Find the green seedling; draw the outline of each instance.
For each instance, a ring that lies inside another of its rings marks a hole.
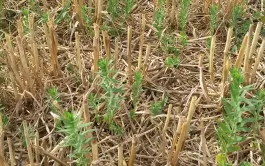
[[[165,106],[167,99],[168,98],[163,97],[162,100],[155,102],[154,101],[151,105],[151,111],[152,115],[157,115],[161,114],[161,113],[163,110]]]
[[[71,17],[70,16],[69,14],[71,5],[71,0],[68,0],[63,7],[59,14],[55,20],[55,24],[59,24],[62,20],[66,19],[67,21],[68,22],[69,22]]]
[[[210,17],[210,26],[211,36],[214,35],[215,31],[217,27],[218,17],[218,9],[219,11],[218,6],[217,4],[212,4],[210,8],[210,13],[209,11]]]
[[[132,109],[130,113],[131,117],[134,117],[135,115],[135,110],[137,109],[137,105],[139,101],[140,96],[142,91],[142,83],[143,77],[141,73],[142,72],[137,71],[139,72],[135,72],[134,76],[134,80],[135,79],[133,84],[132,87],[132,95],[133,105],[134,109],[133,110]]]
[[[184,46],[188,43],[187,42],[186,27],[188,15],[189,14],[190,0],[181,0],[180,3],[180,7],[181,7],[179,15],[180,19],[180,26],[181,30],[180,35],[181,35],[181,39],[180,39],[183,46]]]
[[[33,140],[35,137],[33,125],[32,127],[31,124],[28,124],[28,136],[30,140]],[[27,147],[25,135],[23,126],[21,123],[20,130],[22,134],[22,138],[21,136],[22,142],[22,146],[26,148]]]
[[[186,31],[181,31],[180,34],[181,35],[180,38],[180,43],[183,45],[181,46],[186,46],[187,44],[187,36],[185,32]]]
[[[0,0],[0,18],[3,18],[4,16],[4,0]]]
[[[29,10],[25,8],[22,8],[22,20],[24,33],[27,34],[25,35],[29,34],[29,20],[28,22],[29,14]]]
[[[132,8],[134,4],[134,0],[125,0],[125,17],[127,18],[130,14]]]
[[[2,115],[2,119],[3,127],[5,127],[7,125],[8,121],[8,116],[5,114],[4,113],[5,108],[1,103],[0,106],[0,114]]]
[[[55,116],[62,122],[60,126],[57,128],[57,132],[61,133],[64,135],[63,142],[64,140],[63,147],[70,147],[72,150],[71,154],[69,154],[69,157],[75,160],[75,162],[78,166],[82,166],[90,164],[90,160],[85,156],[90,153],[91,149],[89,146],[91,141],[94,138],[87,138],[87,134],[93,132],[93,130],[92,129],[88,130],[86,129],[93,123],[86,123],[82,122],[81,116],[81,112],[80,111],[76,112],[69,112],[65,111],[63,115],[59,116]]]
[[[60,95],[55,87],[53,87],[49,89],[48,92],[49,96],[52,101],[57,100],[55,101],[60,101]]]
[[[165,65],[170,68],[173,68],[178,67],[179,63],[180,64],[179,58],[173,55],[173,57],[168,56],[165,61]]]
[[[244,13],[242,12],[244,11],[242,7],[240,6],[242,5],[237,5],[233,8],[232,12],[231,21],[230,19],[230,24],[235,30],[236,41],[235,42],[236,44],[241,43],[238,39],[240,39],[243,37],[240,38],[238,32],[239,34],[238,29],[242,29],[237,27],[242,27],[240,26],[239,25],[239,21],[243,16]]]
[[[163,0],[159,0],[158,3],[158,7],[156,11],[155,10],[154,21],[153,25],[157,30],[158,31],[157,34],[159,38],[160,38],[162,34],[162,30],[164,29],[165,21],[165,16],[166,16],[164,5],[165,2]]]
[[[104,121],[109,125],[114,125],[113,119],[115,114],[120,108],[120,103],[123,102],[123,98],[122,96],[124,93],[123,88],[119,81],[116,80],[117,74],[114,69],[113,66],[110,66],[110,61],[106,59],[100,59],[98,63],[99,69],[100,69],[99,74],[102,80],[101,81],[100,86],[104,91],[104,96],[103,94],[100,98],[100,100],[105,102],[106,106],[106,110],[103,116],[104,116]]]
[[[217,122],[218,124],[217,134],[218,138],[218,142],[220,146],[220,152],[216,158],[219,166],[228,166],[232,165],[227,159],[229,153],[237,152],[240,148],[239,143],[246,140],[246,133],[251,132],[251,129],[247,126],[249,123],[254,124],[254,128],[257,128],[258,118],[257,117],[260,110],[263,105],[259,99],[260,96],[264,96],[259,94],[257,95],[259,97],[250,99],[245,97],[247,92],[254,89],[251,85],[242,87],[242,83],[245,81],[241,73],[238,69],[233,68],[230,72],[231,73],[230,94],[230,99],[222,99],[222,103],[224,104],[224,120],[221,122]],[[243,114],[247,112],[253,112],[253,111],[257,113],[252,117],[243,117]],[[260,105],[260,107],[257,106]],[[264,98],[263,101],[264,103]]]
[[[82,20],[84,20],[85,26],[87,30],[90,35],[90,36],[94,36],[93,33],[93,31],[91,27],[92,23],[92,18],[89,14],[88,16],[89,10],[89,8],[85,6],[82,6],[81,8]]]
[[[248,162],[244,162],[246,161],[242,162],[238,165],[241,166],[252,166],[252,164]]]
[[[95,96],[97,95],[93,94],[89,94],[88,98],[88,102],[89,108],[90,109],[95,113],[95,119],[98,124],[100,121],[100,117],[97,111],[98,111],[98,108],[100,103],[100,99]]]
[[[164,34],[161,39],[161,45],[163,52],[164,52],[168,55],[165,61],[165,64],[166,66],[171,68],[176,67],[178,66],[180,62],[179,57],[179,50],[175,47],[175,43],[174,36],[172,36]]]
[[[108,5],[107,10],[110,15],[111,15],[112,19],[116,19],[119,15],[121,9],[120,7],[119,0],[109,0],[108,3]]]

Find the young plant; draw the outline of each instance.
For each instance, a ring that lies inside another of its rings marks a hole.
[[[181,7],[179,15],[180,19],[180,26],[181,30],[180,35],[181,35],[181,39],[180,39],[183,46],[185,46],[187,43],[186,28],[187,20],[189,12],[190,2],[190,0],[181,0],[180,3],[180,7]]]
[[[244,11],[241,5],[239,5],[239,4],[235,6],[232,10],[232,14],[230,22],[231,25],[235,31],[236,40],[235,42],[236,44],[241,43],[238,39],[241,39],[242,37],[240,38],[239,34],[238,29],[242,29],[242,28],[239,24],[239,20],[242,18],[244,13],[242,12]],[[239,27],[241,28],[236,28]]]
[[[170,55],[166,57],[165,64],[166,66],[171,68],[176,67],[178,66],[180,61],[179,58],[179,50],[175,47],[175,43],[174,36],[169,36],[171,35],[164,34],[161,39],[161,47],[163,51],[164,52],[168,55]]]
[[[4,127],[7,125],[8,121],[8,116],[5,114],[4,113],[5,108],[1,103],[0,106],[0,114],[2,114],[2,118],[3,126]]]
[[[63,8],[60,12],[56,19],[55,20],[55,24],[59,24],[61,21],[65,19],[69,22],[70,18],[71,18],[69,14],[70,10],[71,2],[71,0],[68,0],[63,7]]]
[[[163,109],[165,106],[167,100],[168,99],[163,96],[162,100],[155,102],[154,101],[151,105],[151,111],[152,115],[156,115],[161,114],[161,113],[163,110]]]
[[[165,14],[164,2],[165,4],[164,0],[158,0],[158,7],[155,12],[154,19],[154,24],[153,22],[154,27],[158,30],[157,34],[159,38],[161,37],[163,28],[164,28],[165,20],[165,16],[166,12]]]
[[[49,96],[52,101],[57,100],[55,101],[60,101],[60,95],[56,88],[54,87],[53,87],[49,89],[48,92]]]
[[[28,20],[29,16],[29,10],[25,8],[22,8],[22,20],[24,32],[26,35],[29,34],[29,20],[28,22],[29,18]]]
[[[142,88],[142,83],[143,77],[141,72],[135,72],[134,77],[135,78],[134,82],[132,86],[132,95],[133,105],[134,109],[130,112],[131,117],[134,117],[136,108],[137,108],[137,104],[139,100],[140,94],[141,96]]]
[[[222,122],[218,122],[218,127],[217,132],[218,140],[220,147],[220,152],[216,158],[219,166],[228,166],[232,165],[227,158],[229,153],[235,152],[240,149],[239,143],[247,139],[246,134],[250,132],[250,128],[246,125],[250,122],[255,124],[258,119],[254,116],[255,117],[243,117],[243,113],[251,111],[260,112],[256,104],[259,103],[260,105],[260,100],[246,98],[245,96],[247,92],[253,89],[252,86],[248,86],[242,87],[241,86],[244,81],[244,79],[241,73],[238,69],[233,68],[230,72],[231,74],[230,92],[231,98],[229,99],[223,99],[222,101],[224,105],[224,119]]]
[[[113,119],[116,112],[117,111],[120,109],[120,104],[123,100],[123,98],[122,96],[124,92],[122,88],[122,85],[116,80],[117,74],[112,66],[110,66],[110,61],[106,59],[100,59],[98,63],[99,69],[100,69],[99,74],[101,77],[101,83],[99,84],[102,88],[104,90],[104,94],[100,99],[106,103],[106,111],[104,114],[104,121],[113,129],[117,128],[118,127],[114,124]],[[115,126],[117,127],[112,127]]]
[[[134,0],[125,0],[125,17],[127,18],[129,16],[134,3]]]
[[[62,122],[60,126],[58,126],[58,132],[62,133],[65,137],[63,139],[64,143],[63,146],[66,147],[70,147],[72,150],[71,154],[69,154],[69,157],[75,160],[75,162],[78,166],[82,166],[87,165],[91,162],[89,160],[86,156],[90,153],[90,149],[88,145],[90,144],[90,141],[94,138],[87,138],[87,134],[92,132],[94,130],[87,130],[85,129],[93,123],[83,123],[82,119],[81,118],[81,113],[80,111],[76,112],[69,112],[65,111],[63,115],[59,116],[57,114],[56,118],[57,118]]]
[[[111,17],[114,19],[118,17],[120,12],[120,7],[119,0],[110,0],[108,1],[108,5],[107,10],[109,14],[110,12]]]
[[[91,28],[92,22],[92,18],[89,14],[88,16],[89,10],[89,8],[85,6],[82,6],[81,9],[82,20],[84,20],[84,23],[87,30],[90,35],[91,36],[95,36],[91,33],[93,33],[93,30]]]
[[[211,36],[214,35],[215,31],[217,27],[218,17],[218,12],[219,8],[218,10],[218,5],[214,3],[214,4],[211,5],[210,10],[210,14],[209,12],[210,16],[210,26]]]
[[[88,99],[88,104],[90,109],[94,111],[95,115],[95,119],[98,124],[100,121],[100,117],[97,111],[100,103],[100,99],[95,96],[97,95],[93,94],[89,94]]]

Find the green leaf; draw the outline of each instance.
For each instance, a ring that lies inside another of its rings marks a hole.
[[[236,145],[234,145],[227,148],[227,153],[230,153],[235,152],[240,150],[240,146]]]

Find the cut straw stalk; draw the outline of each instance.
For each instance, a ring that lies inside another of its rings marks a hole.
[[[37,78],[37,74],[39,71],[39,58],[37,46],[35,39],[34,23],[34,17],[35,16],[31,15],[29,17],[29,24],[30,36],[31,50],[33,54],[32,57],[33,55],[34,62],[33,66],[35,73],[35,74]]]
[[[41,162],[40,157],[39,151],[36,147],[34,150],[35,150],[35,158],[36,164],[40,164],[40,160]],[[35,134],[35,145],[38,146],[39,146],[39,135],[38,130]]]
[[[61,76],[61,72],[58,60],[58,54],[57,56],[58,50],[58,43],[55,31],[54,29],[53,20],[49,20],[46,27],[46,25],[44,25],[44,29],[45,35],[49,50],[51,57],[51,62],[53,70],[53,75],[59,77],[57,76]]]
[[[31,144],[28,131],[28,127],[26,122],[24,119],[23,124],[24,134],[26,142],[28,154],[30,163],[31,166],[34,166],[34,158],[31,146]]]
[[[241,67],[241,63],[242,63],[245,52],[245,50],[247,45],[248,37],[249,39],[248,33],[247,33],[244,38],[239,52],[235,65],[236,68],[240,68]]]
[[[141,70],[142,68],[142,57],[143,47],[144,41],[144,37],[146,22],[145,16],[146,15],[142,14],[141,26],[140,39],[139,48],[138,63],[138,70]]]
[[[127,57],[128,69],[127,73],[128,79],[129,84],[131,84],[133,79],[132,76],[132,60],[131,56],[132,46],[131,44],[132,40],[132,26],[128,26],[127,39]]]
[[[81,57],[80,44],[80,37],[78,33],[79,32],[75,32],[75,37],[76,53],[76,63],[78,67],[78,71],[83,85],[86,85],[85,79],[83,73],[82,61]]]
[[[262,22],[259,22],[257,25],[254,35],[252,43],[250,48],[249,53],[246,58],[246,64],[244,72],[245,70],[245,79],[247,84],[248,84],[250,80],[249,81],[250,75],[250,66],[251,66],[250,62],[250,58],[251,58],[253,54],[256,49],[257,44],[258,42],[259,36],[262,26]]]
[[[188,123],[186,122],[184,122],[182,128],[181,132],[180,137],[176,146],[176,148],[172,162],[172,166],[176,166],[178,162],[179,154],[181,150],[183,144],[185,140],[186,134],[188,131]]]
[[[135,143],[135,139],[133,136],[132,140],[132,144],[131,148],[130,157],[128,164],[128,166],[133,166],[133,165],[135,158],[135,151],[136,153],[135,147],[136,141]]]
[[[254,83],[253,82],[255,78],[258,66],[263,55],[263,52],[265,48],[265,39],[263,39],[262,41],[261,48],[260,46],[259,51],[256,59],[255,62],[251,75],[251,78],[250,83]]]
[[[254,26],[252,23],[249,27],[248,36],[249,36],[248,39],[245,53],[244,64],[244,71],[243,69],[244,73],[244,77],[247,77],[248,73],[245,71],[248,71],[249,65],[249,57],[248,57],[250,50],[252,38],[253,34]]]
[[[227,73],[229,69],[227,65],[228,61],[228,53],[230,49],[231,45],[231,41],[233,33],[233,29],[230,27],[228,30],[227,36],[226,43],[224,51],[224,55],[223,70],[222,76],[221,89],[221,98],[223,98],[225,91],[226,82],[228,79],[228,73]]]
[[[145,59],[143,69],[143,78],[145,79],[147,73],[148,67],[148,60],[150,55],[151,49],[151,47],[149,43],[146,49]]]
[[[73,0],[74,9],[74,13],[76,13],[77,20],[78,20],[82,28],[85,29],[85,25],[83,20],[82,17],[81,8],[83,5],[83,1],[82,0],[78,0],[77,2],[77,0]]]
[[[174,132],[173,139],[170,151],[169,150],[168,160],[167,158],[168,165],[172,164],[172,161],[173,157],[172,159],[174,152],[174,150],[176,146],[177,140],[178,142],[178,136],[179,138],[182,128],[182,126],[185,120],[183,117],[180,117],[178,123],[176,131],[175,129]]]
[[[161,155],[162,153],[162,158],[164,158],[165,149],[166,145],[166,133],[170,118],[171,115],[172,105],[171,103],[168,107],[168,110],[166,119],[163,130],[162,131],[161,138],[162,136],[162,142],[160,152]]]
[[[75,39],[76,53],[76,64],[77,64],[80,76],[82,75],[82,65],[81,60],[80,45],[80,37],[78,33],[79,32],[75,32]]]
[[[24,32],[22,20],[22,17],[20,17],[17,21],[17,27],[18,35],[21,39],[21,41],[22,39],[24,43]]]
[[[92,0],[88,0],[88,6],[89,10],[88,11],[88,15],[91,15],[92,14],[92,10],[93,4]]]
[[[91,120],[90,116],[88,102],[86,94],[83,98],[82,107],[82,111],[84,118],[83,123],[84,121],[84,124],[92,122],[91,121]],[[88,132],[85,136],[88,140],[92,138],[92,133],[90,132]],[[90,162],[92,157],[91,155],[93,154],[89,153],[86,156],[86,158],[90,160]],[[91,126],[90,125],[86,127],[87,132],[88,131],[91,130]],[[83,149],[87,149],[88,145],[85,145],[84,144]]]
[[[24,50],[22,42],[20,37],[18,36],[17,35],[16,40],[18,46],[20,59],[21,60],[22,70],[23,73],[22,74],[25,81],[26,79],[27,85],[27,89],[29,89],[31,93],[33,93],[34,95],[35,90],[34,92],[33,83],[34,81],[32,80],[30,71],[28,65]]]
[[[110,49],[110,38],[107,32],[108,31],[103,31],[103,33],[102,31],[103,37],[104,41],[103,39],[106,54],[107,59],[110,61],[111,60]]]
[[[118,64],[119,54],[119,42],[118,44],[119,40],[118,38],[115,38],[115,45],[114,58],[114,62],[115,70],[119,69],[118,68]]]
[[[203,161],[202,159],[203,163],[203,166],[207,166],[207,158],[206,147],[207,149],[206,145],[205,130],[204,122],[202,120],[200,123],[201,137],[201,150],[203,154]]]
[[[118,166],[123,166],[123,148],[122,144],[119,144],[118,149]]]
[[[7,140],[9,151],[10,164],[11,166],[15,166],[16,163],[15,160],[13,149],[11,140],[8,136]]]
[[[16,83],[15,78],[12,72],[10,70],[8,73],[13,89],[14,91],[14,96],[17,102],[19,100],[19,96]]]
[[[210,51],[209,62],[209,68],[210,78],[212,85],[214,82],[214,54],[216,43],[216,36],[214,36],[216,35],[212,36],[211,45]]]
[[[193,96],[191,100],[188,113],[186,121],[183,125],[182,128],[179,140],[176,146],[176,150],[172,161],[172,165],[177,165],[178,159],[180,157],[178,157],[184,142],[187,137],[190,126],[191,120],[196,109],[197,103],[198,105],[197,97],[195,96]]]
[[[171,4],[172,2],[172,5],[170,13],[170,24],[172,27],[176,25],[176,0],[172,0]]]
[[[96,3],[97,6],[96,7],[97,11],[96,9],[96,23],[99,24],[100,24],[101,20],[102,5],[102,0],[97,0]]]
[[[98,144],[94,139],[92,142],[92,151],[93,161],[97,161],[98,159]]]
[[[4,128],[2,118],[2,114],[0,111],[0,157],[4,158]]]
[[[44,166],[49,166],[49,162],[48,157],[47,155],[44,155],[44,160],[43,158],[44,162]],[[42,139],[42,143],[41,147],[45,150],[47,149],[47,144],[45,138],[43,141]]]
[[[95,78],[97,73],[98,73],[98,68],[99,52],[99,28],[98,24],[94,24],[94,33],[95,35],[93,39],[93,54],[94,58],[93,67],[94,65],[93,74],[94,78]]]
[[[14,49],[12,45],[10,35],[6,34],[5,33],[6,43],[6,49],[8,53],[7,60],[8,65],[7,66],[9,67],[9,71],[13,73],[14,75],[14,79],[15,77],[16,83],[20,86],[18,86],[21,92],[25,90],[25,86],[24,83],[20,77],[18,70],[17,64],[16,63],[16,59],[15,55],[13,51]]]
[[[207,87],[205,81],[205,77],[203,71],[203,59],[204,55],[202,53],[200,56],[199,62],[200,78],[200,85],[202,89],[203,94],[205,98],[207,101],[208,102],[210,102],[211,101],[209,97]]]

